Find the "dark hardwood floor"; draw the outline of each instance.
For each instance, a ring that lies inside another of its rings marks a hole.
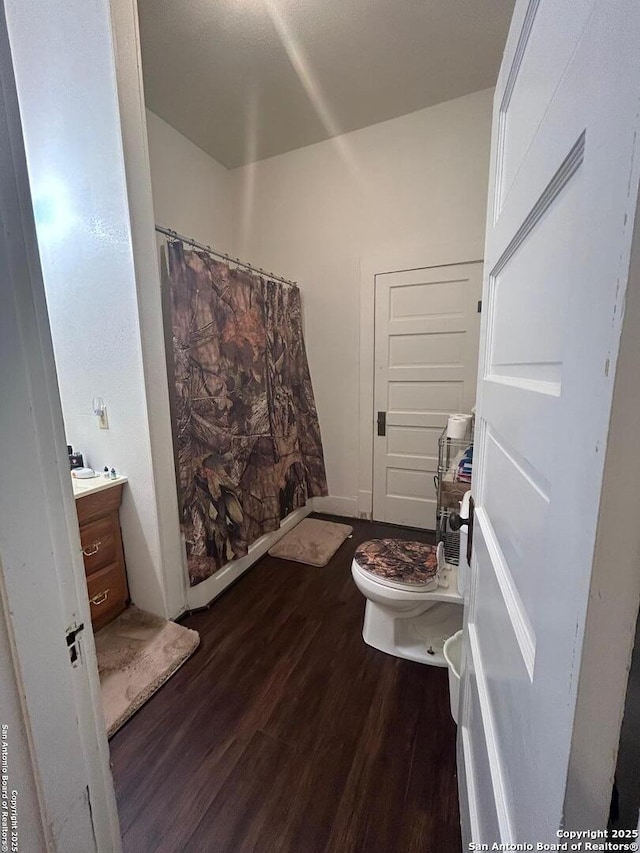
[[[265,557],[207,611],[191,615],[183,623],[199,631],[202,643],[192,658],[110,741],[124,849],[128,853],[246,853],[356,853],[459,853],[461,847],[455,767],[455,726],[449,714],[447,670],[396,659],[365,646],[361,636],[364,600],[351,579],[350,565],[355,547],[360,541],[381,536],[429,539],[415,531],[353,520],[354,532],[324,570]]]

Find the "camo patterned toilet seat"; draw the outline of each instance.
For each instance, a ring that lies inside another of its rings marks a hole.
[[[435,588],[438,584],[437,546],[418,542],[393,539],[374,539],[361,544],[356,550],[354,559],[361,569],[383,584],[394,587],[426,590]]]

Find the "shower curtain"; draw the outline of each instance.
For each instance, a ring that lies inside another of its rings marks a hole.
[[[168,249],[175,388],[175,423],[182,526],[186,539],[190,585],[199,584],[229,561],[245,555],[250,544],[265,533],[277,530],[281,519],[313,497],[328,494],[321,439],[302,331],[300,290],[295,286],[280,284],[239,268],[235,269],[205,253],[185,249],[181,242],[170,242]]]

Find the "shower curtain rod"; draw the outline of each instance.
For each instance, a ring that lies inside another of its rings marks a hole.
[[[260,268],[254,266],[237,258],[234,258],[227,254],[213,249],[208,245],[202,244],[190,238],[181,235],[171,229],[159,225],[155,225],[155,230],[160,233],[172,239],[186,243],[196,248],[221,258],[229,262],[255,272],[260,273],[269,278],[291,286],[297,286],[296,282],[289,280]]]

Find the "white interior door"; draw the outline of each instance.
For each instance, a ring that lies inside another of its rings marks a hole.
[[[462,722],[457,743],[464,841],[555,842],[561,824],[606,446],[637,196],[640,81],[640,4],[632,1],[520,0],[516,6],[495,96],[484,282],[473,484],[475,511],[470,596],[466,603]]]
[[[468,263],[381,274],[375,278],[375,378],[374,405],[376,418],[386,418],[384,429],[376,425],[374,438],[373,519],[381,521],[434,530],[436,526],[436,500],[434,477],[437,470],[438,440],[451,412],[470,412],[475,400],[480,320],[479,305],[482,283],[482,263]]]
[[[11,817],[6,814],[9,833],[0,846],[5,850],[56,851],[60,853],[115,853],[121,849],[106,737],[101,708],[97,668],[76,513],[69,472],[62,417],[37,248],[19,115],[3,7],[0,3],[0,466],[2,486],[0,493],[0,650],[12,658],[3,662],[2,670],[13,672],[20,701],[18,708],[7,701],[11,685],[1,685],[3,711],[10,707],[11,718],[3,718],[2,745],[7,747],[7,793],[17,792],[17,843],[13,845]],[[28,778],[27,763],[35,791],[20,789],[20,776]],[[77,629],[72,649],[69,645],[71,628]],[[37,799],[37,811],[28,808]],[[9,805],[3,795],[2,809]]]

